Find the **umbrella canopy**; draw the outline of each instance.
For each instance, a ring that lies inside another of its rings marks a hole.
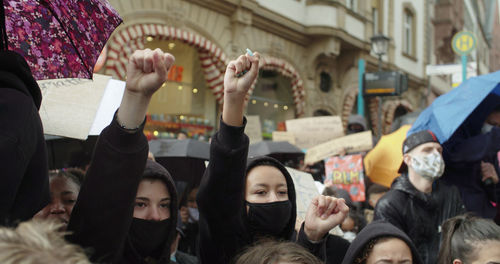
[[[196,140],[190,139],[181,140],[173,139],[157,139],[149,142],[149,147],[154,156],[158,158],[165,157],[184,157],[195,158],[199,159],[208,160],[210,156],[210,146],[208,143]]]
[[[81,140],[45,134],[44,136],[47,146],[49,169],[59,169],[69,167],[79,167],[83,168],[90,163],[92,154],[97,141],[97,136],[92,136],[85,140]]]
[[[373,182],[390,188],[392,181],[399,176],[398,170],[403,160],[402,147],[404,141],[407,133],[411,126],[409,125],[404,125],[393,133],[382,136],[380,140],[377,144],[364,158],[364,164],[365,172],[371,180]]]
[[[464,82],[459,86],[446,94],[439,97],[428,107],[421,113],[408,133],[409,134],[424,130],[431,130],[436,136],[441,144],[446,142],[463,123],[468,119],[468,125],[471,129],[479,131],[485,120],[487,115],[490,113],[494,106],[500,102],[500,71],[497,72],[472,78]]]
[[[299,159],[303,158],[305,154],[302,150],[288,142],[284,141],[260,141],[260,142],[249,145],[249,150],[248,157],[265,156],[270,156],[278,160],[283,163],[287,162],[287,161]]]
[[[22,55],[30,67],[35,79],[78,78],[92,78],[94,66],[103,48],[112,32],[122,21],[117,12],[104,0],[4,0],[0,8],[0,16],[5,15],[5,21],[1,21],[1,29],[2,33],[0,49],[9,49]]]

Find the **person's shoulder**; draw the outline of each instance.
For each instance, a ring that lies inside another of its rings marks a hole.
[[[397,210],[401,209],[405,206],[405,202],[407,199],[407,194],[399,190],[391,189],[384,195],[379,199],[376,205],[375,211],[394,209]]]

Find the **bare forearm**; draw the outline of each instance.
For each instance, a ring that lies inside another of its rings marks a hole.
[[[148,96],[138,93],[132,92],[126,89],[120,106],[117,114],[117,118],[120,125],[124,126],[126,128],[133,129],[139,127],[142,123],[146,115],[148,106],[152,96]]]
[[[231,126],[238,127],[242,126],[243,124],[244,101],[244,99],[234,99],[229,97],[231,96],[225,96],[224,101],[224,107],[223,111],[222,118],[226,124]]]

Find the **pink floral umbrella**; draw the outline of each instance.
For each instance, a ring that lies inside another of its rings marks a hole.
[[[0,19],[6,19],[1,24],[2,37],[0,43],[0,49],[5,49],[8,42],[8,49],[19,53],[26,59],[36,80],[63,78],[92,78],[94,66],[103,48],[112,32],[123,21],[106,0],[3,0],[3,4],[0,8]]]

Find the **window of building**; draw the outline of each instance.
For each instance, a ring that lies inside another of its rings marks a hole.
[[[329,74],[325,72],[321,72],[320,77],[320,90],[326,93],[330,91],[331,90],[331,86],[332,80],[330,74]]]
[[[403,25],[403,53],[404,53],[411,56],[415,56],[415,17],[413,12],[408,9],[406,9],[405,8],[403,20],[404,18]]]
[[[379,30],[379,18],[378,9],[376,8],[372,8],[372,12],[373,30],[373,35],[380,33]]]
[[[347,8],[351,9],[352,11],[356,12],[357,10],[358,5],[357,0],[347,0],[346,3]]]

